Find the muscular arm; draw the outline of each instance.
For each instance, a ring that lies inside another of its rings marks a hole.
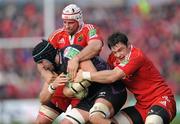
[[[74,79],[76,75],[78,67],[79,67],[79,62],[81,62],[85,60],[87,60],[93,57],[99,53],[102,47],[102,41],[100,40],[93,41],[96,39],[94,39],[88,42],[90,43],[76,56],[72,59],[68,61],[67,72],[68,72],[72,75],[72,79]]]
[[[124,76],[125,78],[125,73],[123,71],[116,67],[117,68],[115,68],[112,70],[107,70],[95,72],[90,72],[90,78],[92,79],[88,79],[91,81],[100,83],[107,84],[115,82],[115,81],[123,78]],[[77,81],[81,81],[82,79],[86,79],[86,77],[83,77],[82,71],[83,70],[79,71],[75,80],[77,83]]]
[[[51,83],[51,86],[55,89],[59,86],[64,85],[65,81],[66,83],[67,81],[66,77],[62,74],[59,75],[54,72],[52,72],[43,68],[44,67],[40,64],[37,64],[38,70],[40,72],[42,79],[43,77],[44,83],[42,89],[40,92],[39,98],[41,103],[43,104],[44,103],[48,102],[51,97],[52,97],[53,93],[49,92],[48,88]]]
[[[100,51],[102,47],[102,41],[101,40],[93,39],[91,40],[90,40],[88,44],[78,55],[79,62],[80,61],[82,61],[90,59],[95,56],[98,55],[98,54]]]
[[[48,90],[48,86],[49,86],[48,82],[44,82],[44,84],[40,93],[39,98],[41,103],[44,104],[51,98],[53,94],[51,94]]]

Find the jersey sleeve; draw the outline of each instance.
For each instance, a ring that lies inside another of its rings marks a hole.
[[[122,62],[115,67],[117,67],[122,70],[123,70],[123,72],[127,75],[131,75],[135,72],[143,65],[144,61],[144,59],[143,54],[137,54],[139,53],[136,54],[135,52],[135,55],[132,54],[129,59],[130,60],[126,60]]]
[[[63,48],[63,49],[60,50],[61,53],[63,58],[65,58],[69,60],[76,56],[76,55],[80,53],[80,52],[83,48],[83,47],[79,45],[74,44],[69,46]]]
[[[59,43],[58,45],[59,35],[62,31],[62,29],[59,29],[55,31],[49,36],[48,40],[55,48],[59,48],[58,47]]]
[[[87,42],[91,41],[93,39],[97,39],[102,41],[102,38],[100,37],[100,33],[98,28],[93,25],[89,24],[86,25],[87,29]]]

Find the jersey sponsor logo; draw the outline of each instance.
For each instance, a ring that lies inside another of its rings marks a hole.
[[[128,61],[130,60],[126,59],[122,61],[119,65],[122,67],[123,67],[130,62]]]
[[[60,44],[64,44],[65,42],[64,38],[62,38],[57,42]]]
[[[89,32],[89,38],[93,38],[93,37],[97,36],[96,31],[96,29],[91,29]]]
[[[98,96],[100,97],[101,96],[105,96],[106,94],[106,92],[100,92]]]
[[[81,52],[77,49],[69,46],[69,47],[66,48],[64,52],[64,57],[69,58],[67,59],[72,59],[74,57]]]
[[[160,101],[159,103],[165,106],[166,106],[166,101]]]
[[[169,98],[167,97],[169,96],[162,96],[162,98],[166,100],[168,102],[170,102]]]
[[[148,114],[154,113],[154,110],[152,108],[149,112],[148,110]]]
[[[78,42],[82,41],[83,37],[82,33],[78,38]]]

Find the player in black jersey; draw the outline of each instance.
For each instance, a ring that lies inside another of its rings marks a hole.
[[[73,106],[73,109],[67,113],[66,114],[65,119],[60,123],[83,123],[87,122],[90,116],[95,115],[100,118],[109,118],[119,111],[122,106],[125,103],[127,94],[126,91],[125,87],[120,83],[116,83],[116,82],[110,85],[107,85],[90,82],[90,83],[85,81],[85,83],[81,82],[77,83],[66,83],[66,86],[61,89],[66,97],[76,97],[76,95],[71,95],[73,94],[77,94],[82,91],[80,90],[84,90],[88,91],[88,93],[86,97],[80,101],[77,105]],[[79,53],[82,48],[83,47],[81,47],[77,45],[71,45],[62,49],[58,50],[54,49],[48,42],[44,41],[40,43],[34,48],[33,55],[35,62],[39,63],[38,66],[42,76],[46,79],[47,82],[51,82],[45,90],[50,92],[57,89],[55,88],[58,87],[62,87],[62,86],[65,82],[69,82],[68,78],[65,77],[68,60],[73,58],[73,57]],[[82,62],[81,63],[81,69],[89,69],[92,71],[96,71],[108,69],[108,65],[100,58],[98,57],[94,57],[93,59]],[[59,76],[53,76],[55,71]],[[39,44],[40,50],[36,49]],[[52,86],[53,83],[57,85]],[[50,96],[48,99],[52,99]],[[49,78],[49,77],[53,77],[54,78]],[[46,61],[48,62],[43,62]],[[95,70],[94,68],[95,65]],[[42,111],[45,112],[47,111]],[[47,114],[50,115],[52,114]]]

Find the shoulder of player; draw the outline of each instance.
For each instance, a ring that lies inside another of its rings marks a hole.
[[[83,28],[87,30],[96,29],[96,26],[92,24],[84,24]]]
[[[50,35],[49,39],[52,39],[56,36],[60,34],[62,34],[66,31],[63,30],[63,28],[60,28],[56,30],[51,34]]]
[[[144,54],[142,50],[140,48],[132,47],[131,52],[131,58],[135,58],[133,59],[137,58],[141,59],[139,58],[144,59]]]

